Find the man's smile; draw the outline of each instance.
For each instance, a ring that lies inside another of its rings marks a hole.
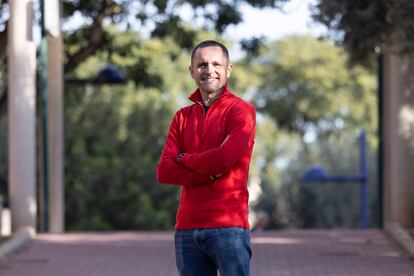
[[[201,78],[201,82],[213,82],[219,80],[219,77],[208,77],[204,78]]]

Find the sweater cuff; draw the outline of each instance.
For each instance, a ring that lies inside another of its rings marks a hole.
[[[178,163],[190,169],[192,169],[188,167],[189,162],[189,158],[190,158],[192,154],[188,153],[180,153],[177,157],[177,163]]]

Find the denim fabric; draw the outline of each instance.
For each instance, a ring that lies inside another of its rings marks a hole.
[[[250,234],[248,229],[233,227],[227,228],[196,229],[190,230],[177,230],[175,236],[175,240],[176,262],[178,270],[181,276],[216,276],[218,270],[221,276],[249,276],[249,270],[250,260],[252,254],[250,244]]]

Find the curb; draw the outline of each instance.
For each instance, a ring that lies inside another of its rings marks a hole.
[[[31,227],[25,227],[19,231],[15,234],[13,234],[11,238],[0,246],[0,259],[7,255],[8,255],[14,252],[23,246],[34,237],[35,233],[35,230]]]
[[[407,230],[402,227],[397,223],[393,223],[387,226],[386,225],[385,230],[398,244],[400,246],[407,252],[412,259],[414,259],[414,241],[410,234],[409,234]]]

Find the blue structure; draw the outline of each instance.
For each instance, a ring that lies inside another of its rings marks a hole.
[[[76,85],[94,84],[98,85],[103,84],[111,85],[124,84],[127,82],[127,79],[124,72],[117,66],[113,64],[108,64],[100,69],[94,77],[90,79],[81,79],[75,78],[65,77],[65,83],[68,83]]]
[[[124,72],[117,66],[113,64],[109,64],[102,68],[100,70],[98,73],[96,78],[98,82],[103,83],[117,84],[121,84],[126,82],[126,78]]]
[[[355,183],[359,183],[360,189],[360,228],[368,228],[368,206],[367,183],[367,161],[366,150],[367,144],[365,131],[361,131],[359,135],[360,160],[360,170],[359,175],[327,175],[324,168],[322,166],[318,165],[311,166],[305,173],[302,178],[302,182],[325,182],[348,183],[350,182]]]

